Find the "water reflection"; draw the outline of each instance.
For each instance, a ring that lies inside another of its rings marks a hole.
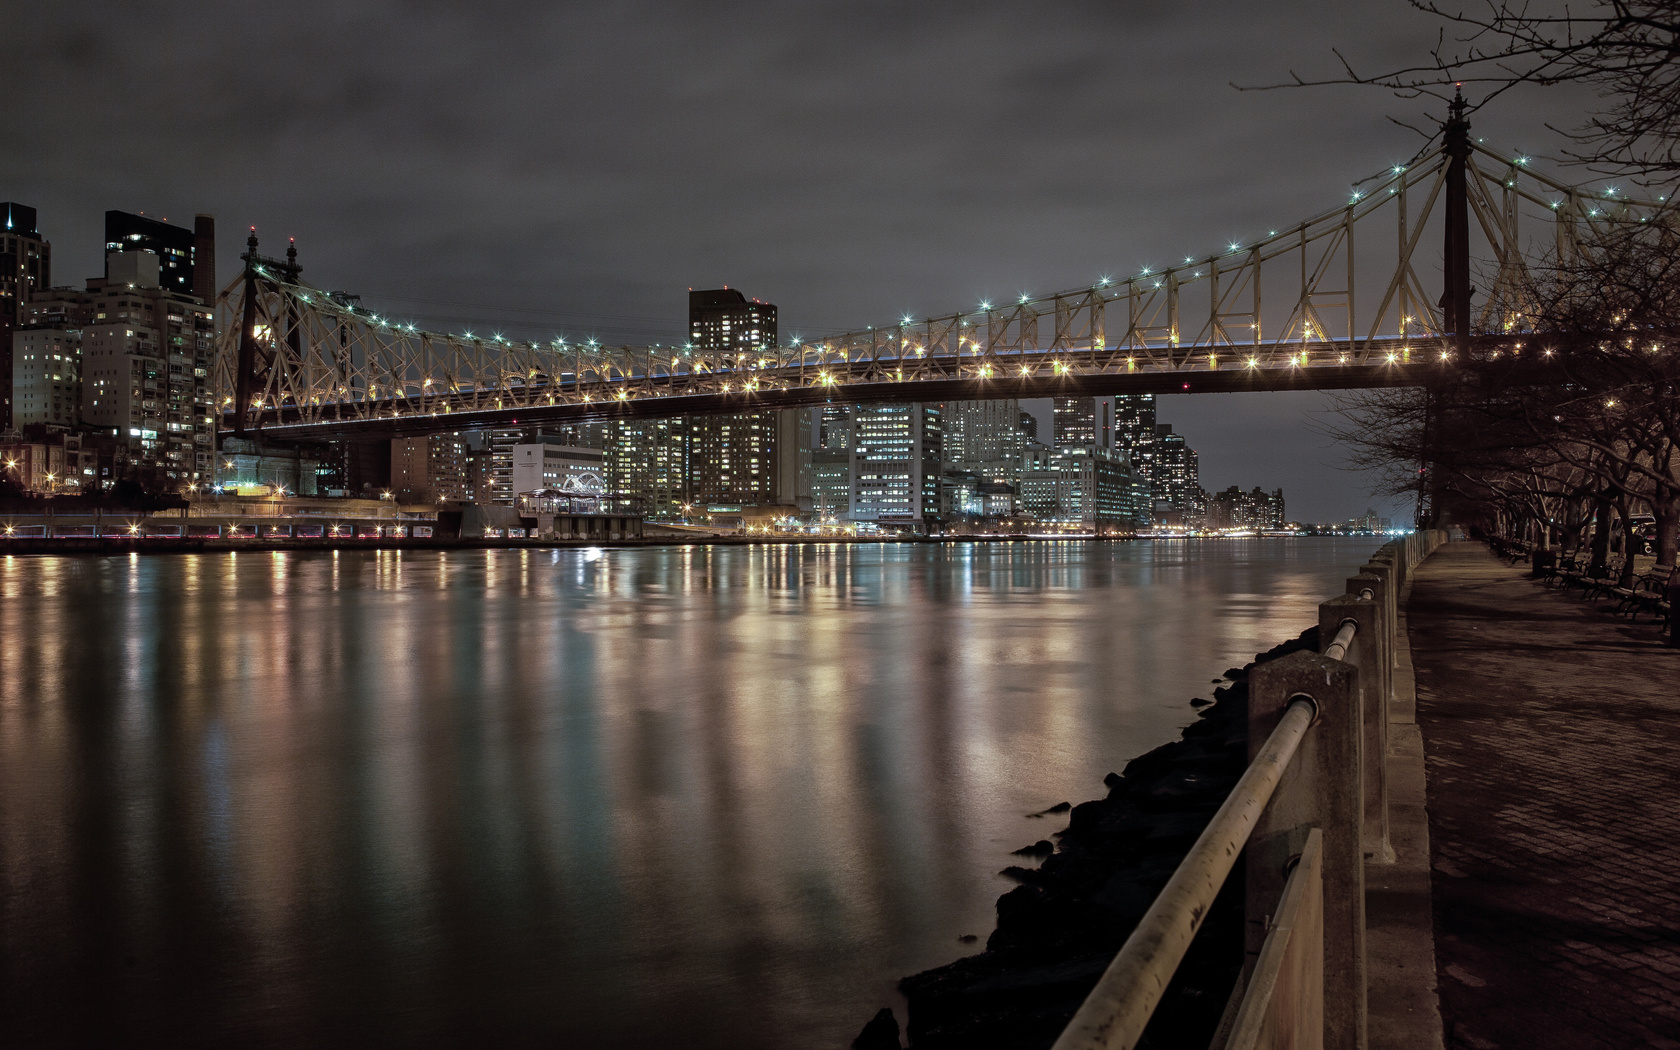
[[[0,558],[0,1008],[11,1044],[120,1042],[451,1045],[559,1040],[595,1046],[841,1046],[889,995],[896,976],[960,955],[959,934],[986,934],[1008,852],[1051,829],[1021,814],[1099,793],[1102,774],[1173,734],[1213,675],[1305,625],[1372,544],[1277,540],[1209,544],[728,547],[568,551],[258,553],[110,559]]]

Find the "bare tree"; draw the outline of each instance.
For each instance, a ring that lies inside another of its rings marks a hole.
[[[1635,509],[1648,506],[1658,521],[1658,561],[1673,565],[1680,518],[1680,223],[1673,205],[1642,222],[1610,223],[1585,242],[1530,262],[1534,308],[1502,364],[1491,356],[1465,365],[1462,375],[1415,394],[1364,393],[1343,399],[1345,424],[1328,429],[1355,448],[1358,465],[1375,469],[1390,489],[1404,486],[1454,502],[1460,515],[1483,515],[1509,526],[1517,517],[1562,525],[1567,535],[1584,520],[1597,520],[1595,544],[1601,559],[1612,508],[1625,524]],[[1504,0],[1465,3],[1407,0],[1442,26],[1427,61],[1379,72],[1363,70],[1337,52],[1341,72],[1325,79],[1292,75],[1285,87],[1351,83],[1376,86],[1406,97],[1454,98],[1469,90],[1474,110],[1519,87],[1577,83],[1594,89],[1601,103],[1582,125],[1554,129],[1568,139],[1567,156],[1591,168],[1671,191],[1680,181],[1680,0],[1603,0],[1583,6]]]
[[[1680,179],[1680,0],[1604,0],[1579,6],[1509,0],[1488,0],[1479,4],[1444,4],[1431,0],[1408,0],[1411,6],[1443,22],[1428,62],[1379,72],[1359,69],[1338,50],[1341,72],[1333,77],[1304,77],[1292,71],[1290,82],[1265,88],[1359,83],[1388,89],[1402,96],[1448,99],[1462,86],[1475,95],[1471,108],[1479,108],[1506,92],[1527,85],[1583,84],[1597,91],[1603,106],[1580,126],[1556,129],[1572,143],[1567,155],[1600,171],[1633,178],[1648,185],[1669,185]]]

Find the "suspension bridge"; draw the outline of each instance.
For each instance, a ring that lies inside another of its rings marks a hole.
[[[521,341],[424,331],[364,309],[352,298],[307,286],[292,254],[283,260],[259,256],[253,230],[241,275],[223,292],[214,381],[221,431],[279,439],[379,438],[460,429],[618,417],[653,417],[860,402],[1369,387],[1424,384],[1441,371],[1519,349],[1536,292],[1524,245],[1541,236],[1563,260],[1612,224],[1649,221],[1663,206],[1608,188],[1588,190],[1536,172],[1528,158],[1473,142],[1459,103],[1438,139],[1415,159],[1366,180],[1337,206],[1291,227],[1171,266],[1063,292],[831,335],[747,354],[715,354],[696,349]],[[1472,241],[1480,280],[1488,286],[1473,308]],[[1444,291],[1431,295],[1420,271],[1440,279]],[[1439,239],[1427,236],[1438,215]]]

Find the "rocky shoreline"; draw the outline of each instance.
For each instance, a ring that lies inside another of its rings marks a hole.
[[[908,1001],[908,1044],[916,1050],[1039,1050],[1052,1044],[1247,766],[1247,676],[1255,664],[1319,646],[1316,626],[1227,673],[1212,702],[1198,698],[1199,716],[1176,740],[1144,754],[1105,778],[1107,797],[1068,807],[1065,802],[1032,818],[1071,809],[1067,829],[1015,852],[1022,857],[1045,857],[1039,866],[1012,865],[1002,872],[1020,883],[997,900],[997,925],[981,953],[904,978],[899,986]],[[1163,999],[1139,1047],[1208,1046],[1242,962],[1243,868],[1236,866]],[[887,1050],[900,1047],[898,1020],[883,1009],[853,1041],[854,1050]]]

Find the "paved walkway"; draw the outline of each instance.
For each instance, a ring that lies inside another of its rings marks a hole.
[[[1443,548],[1416,570],[1408,613],[1417,685],[1417,715],[1425,746],[1439,994],[1448,1048],[1680,1048],[1680,650],[1665,648],[1649,615],[1633,626],[1598,605],[1555,594],[1495,559],[1480,544],[1454,543]]]

